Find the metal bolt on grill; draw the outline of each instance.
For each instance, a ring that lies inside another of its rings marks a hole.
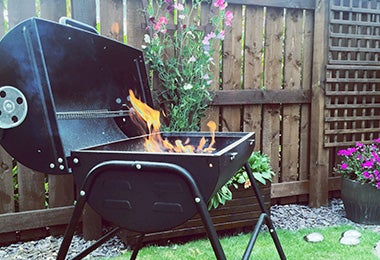
[[[143,55],[141,51],[97,34],[93,28],[69,19],[62,19],[63,23],[57,23],[33,17],[22,22],[6,34],[0,42],[0,119],[1,145],[19,162],[35,170],[50,174],[73,174],[78,190],[78,199],[58,255],[58,259],[65,259],[76,226],[86,202],[105,219],[117,226],[93,245],[76,257],[81,259],[114,234],[118,229],[123,228],[141,233],[141,243],[146,233],[168,230],[185,222],[199,212],[217,259],[225,259],[224,254],[206,207],[207,200],[231,178],[243,164],[250,173],[247,161],[254,148],[254,133],[215,133],[215,150],[211,153],[186,153],[144,152],[144,141],[146,137],[133,123],[131,117],[129,90],[147,105],[153,106]],[[249,174],[255,194],[259,201],[262,213],[243,258],[248,259],[260,227],[264,222],[274,230],[252,175]],[[195,145],[203,137],[210,143],[211,133],[185,132],[177,133],[169,132],[161,135],[169,140],[188,140]],[[286,258],[275,232],[270,232],[281,258]],[[136,258],[140,245],[135,248],[132,258]]]

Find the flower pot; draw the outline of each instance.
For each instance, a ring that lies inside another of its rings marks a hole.
[[[352,180],[346,178],[342,178],[341,197],[343,201],[346,213],[346,217],[351,220],[357,223],[363,224],[376,225],[380,225],[380,190],[371,185],[367,183],[362,184],[362,183]]]

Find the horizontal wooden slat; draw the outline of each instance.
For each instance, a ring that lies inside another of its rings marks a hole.
[[[343,96],[366,96],[371,97],[376,96],[380,96],[380,92],[376,91],[326,91],[326,96],[338,96],[342,97]],[[372,84],[370,83],[369,83],[367,84]]]
[[[380,83],[380,79],[376,78],[327,78],[326,81],[328,83],[370,83]],[[377,93],[372,91],[366,91],[369,92],[374,92],[370,94],[372,94]],[[366,93],[362,91],[361,91],[361,93]]]
[[[331,24],[340,25],[358,26],[367,26],[376,27],[380,27],[380,23],[378,23],[370,21],[356,21],[348,20],[334,19],[334,18],[330,20]]]
[[[353,65],[342,65],[337,64],[331,65],[332,64],[327,64],[326,67],[327,70],[342,70],[365,71],[369,70],[368,71],[380,70],[380,66],[371,66]]]
[[[219,91],[213,92],[213,99],[210,105],[243,105],[266,104],[305,104],[310,103],[310,91],[304,90],[267,90],[249,89],[244,90],[229,90]]]
[[[279,183],[272,183],[271,188],[271,198],[280,198],[288,196],[293,196],[300,195],[309,194],[310,187],[310,181],[308,180],[304,180],[302,181],[298,181]],[[329,187],[328,190],[331,191],[340,190],[340,181],[341,177],[329,177],[328,179],[328,183]]]
[[[334,60],[330,58],[329,61],[330,64],[347,65],[351,65],[349,66],[356,65],[368,66],[373,65],[378,65],[380,61],[370,60]]]
[[[380,131],[379,128],[357,128],[353,129],[326,129],[325,131],[325,135],[345,134],[353,134],[358,133],[356,134],[369,133],[376,133]]]
[[[230,4],[234,4],[253,5],[259,6],[274,7],[288,8],[303,9],[310,9],[314,10],[315,8],[315,1],[313,0],[228,0],[226,1]]]
[[[380,103],[376,103],[378,104],[326,104],[326,108],[329,109],[343,109],[364,108],[368,109],[375,108],[380,108]]]
[[[73,206],[62,207],[56,208],[28,211],[13,213],[9,213],[0,215],[0,233],[12,232],[17,231],[53,226],[57,225],[68,224],[74,208]]]
[[[378,48],[373,48],[355,47],[337,46],[330,46],[329,49],[330,51],[347,52],[358,52],[373,53],[377,53],[379,52]]]
[[[359,121],[369,121],[380,120],[380,116],[354,116],[336,117],[327,117],[329,116],[325,117],[325,121],[328,122],[342,122]]]
[[[376,35],[366,34],[349,34],[343,33],[331,32],[330,35],[331,38],[351,39],[355,39],[372,40],[379,40],[380,38],[380,36]]]
[[[331,141],[326,141],[324,144],[324,145],[326,148],[335,147],[346,147],[355,145],[358,141],[356,140],[352,140],[354,141],[341,141],[337,142]],[[368,144],[373,143],[373,141],[359,141],[364,144]]]
[[[331,11],[336,11],[340,12],[341,11],[355,13],[373,14],[380,14],[380,12],[378,9],[362,8],[356,7],[338,6],[332,5],[331,7]]]

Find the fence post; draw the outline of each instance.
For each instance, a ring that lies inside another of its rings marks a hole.
[[[71,0],[71,6],[72,18],[89,25],[95,27],[96,25],[96,1],[94,0]]]
[[[328,203],[328,186],[329,152],[324,146],[324,96],[325,72],[327,53],[327,48],[328,38],[327,34],[328,30],[328,9],[329,1],[325,0],[320,1],[316,0],[316,5],[314,23],[314,42],[312,78],[311,120],[310,143],[310,182],[309,205],[312,207],[319,207]]]

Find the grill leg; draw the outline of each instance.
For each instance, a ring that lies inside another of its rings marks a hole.
[[[270,234],[275,245],[278,253],[281,259],[284,260],[286,259],[286,257],[283,250],[279,240],[273,224],[270,218],[270,216],[266,208],[264,203],[256,181],[253,176],[251,169],[247,162],[244,166],[248,174],[249,179],[262,212],[259,218],[251,237],[242,259],[248,259],[253,249],[255,243],[260,231],[261,226],[264,224],[264,220],[269,230]]]
[[[67,228],[57,256],[57,260],[64,260],[66,257],[77,225],[82,215],[83,209],[87,200],[89,192],[91,189],[92,185],[95,175],[91,171],[85,179],[76,204],[69,224]],[[115,233],[121,228],[118,227],[113,229],[106,234],[98,240],[92,245],[83,251],[72,259],[80,259],[87,255],[93,251],[106,241]]]
[[[92,252],[96,249],[101,245],[110,239],[116,232],[120,230],[120,227],[115,227],[117,228],[114,228],[104,235],[94,243],[90,246],[84,250],[72,259],[72,260],[81,259],[83,258]]]
[[[76,227],[82,214],[83,209],[86,201],[87,199],[87,193],[85,190],[83,195],[78,199],[77,203],[74,208],[73,214],[72,214],[70,222],[67,228],[57,256],[57,260],[63,260],[65,259],[72,240],[75,230]]]
[[[143,241],[145,234],[141,234],[138,238],[137,243],[130,258],[131,260],[135,260],[139,251],[141,248],[143,244]]]

